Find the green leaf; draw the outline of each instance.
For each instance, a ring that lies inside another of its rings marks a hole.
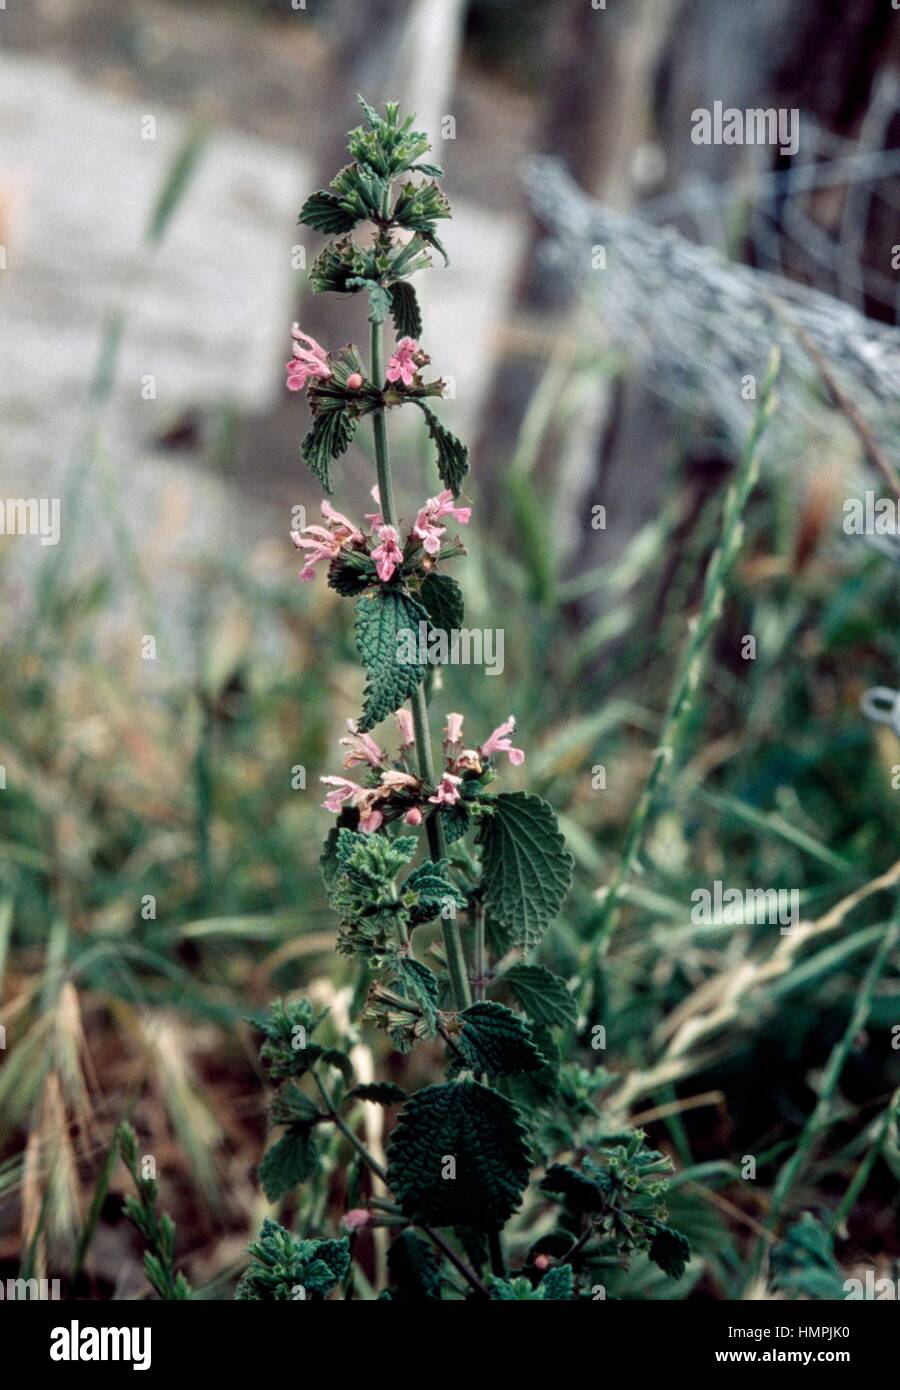
[[[498,1083],[499,1089],[526,1112],[544,1109],[553,1102],[559,1090],[561,1058],[560,1051],[548,1025],[534,1023],[532,1027],[532,1035],[535,1043],[544,1060],[543,1066],[539,1069],[504,1079]]]
[[[413,401],[422,411],[426,418],[429,433],[436,446],[438,471],[444,486],[457,495],[468,472],[468,450],[457,437],[444,427],[433,411],[421,400]]]
[[[478,1001],[459,1014],[462,1030],[455,1040],[469,1067],[475,1072],[485,1072],[492,1076],[505,1077],[540,1070],[545,1064],[545,1060],[538,1049],[528,1026],[521,1018],[503,1005],[492,1001]]]
[[[356,641],[367,676],[363,712],[358,724],[360,732],[366,732],[399,708],[415,693],[424,676],[424,667],[411,659],[404,659],[404,634],[416,644],[410,649],[414,656],[417,651],[420,622],[427,622],[427,614],[418,602],[398,589],[382,587],[374,593],[362,595],[357,604]]]
[[[502,977],[503,983],[508,985],[515,999],[532,1022],[553,1026],[574,1025],[577,1021],[577,1004],[570,990],[563,980],[541,965],[521,963],[513,966]]]
[[[335,194],[327,190],[319,190],[311,195],[306,201],[299,215],[298,221],[326,235],[343,233],[351,230],[359,219],[343,207],[340,198]]]
[[[521,1301],[572,1300],[574,1296],[574,1275],[570,1265],[561,1265],[548,1271],[538,1286],[533,1287],[527,1277],[523,1276],[509,1280],[493,1276],[488,1277],[488,1285],[493,1301]]]
[[[388,1182],[406,1215],[416,1222],[443,1226],[464,1225],[483,1231],[499,1230],[517,1208],[529,1176],[529,1150],[516,1106],[494,1091],[472,1080],[451,1084],[430,1086],[416,1093],[405,1106],[391,1138],[388,1154]]]
[[[561,1196],[567,1205],[577,1212],[597,1214],[605,1211],[608,1205],[608,1195],[599,1184],[581,1172],[566,1164],[553,1164],[547,1171],[540,1184],[542,1190],[552,1194]]]
[[[397,338],[408,337],[418,340],[422,334],[423,324],[415,290],[409,282],[402,280],[391,287],[391,311]]]
[[[444,859],[437,861],[425,861],[412,872],[402,886],[403,896],[410,892],[413,896],[409,903],[411,924],[418,925],[427,922],[444,913],[446,907],[451,904],[454,909],[464,909],[468,902],[449,878],[449,862]]]
[[[568,851],[551,807],[540,798],[526,792],[514,792],[481,799],[483,814],[478,835],[482,865],[486,907],[491,916],[508,931],[511,942],[527,949],[538,943],[552,920],[556,917],[570,887],[574,860]]]
[[[686,1265],[690,1258],[690,1245],[686,1237],[676,1230],[664,1224],[657,1225],[650,1247],[649,1258],[670,1278],[679,1279],[683,1276]]]
[[[807,1212],[786,1230],[783,1240],[773,1248],[770,1259],[772,1288],[775,1292],[818,1300],[842,1300],[846,1298],[845,1276],[835,1258],[832,1235],[811,1212]]]
[[[441,1280],[440,1270],[441,1264],[440,1258],[431,1243],[413,1231],[404,1231],[392,1241],[388,1251],[388,1266],[394,1298],[399,1301],[419,1301],[440,1298]]]
[[[399,957],[395,964],[396,973],[395,978],[404,996],[414,1002],[420,1007],[431,1034],[434,1032],[437,1014],[437,1006],[440,995],[440,990],[437,978],[431,969],[410,955]]]
[[[259,1178],[267,1199],[271,1202],[275,1202],[300,1183],[308,1179],[317,1168],[318,1148],[310,1125],[298,1124],[290,1127],[276,1144],[268,1150],[259,1166]]]
[[[443,825],[446,843],[449,845],[457,841],[466,835],[470,827],[471,817],[470,812],[463,802],[459,801],[450,806],[440,806],[439,813]]]
[[[448,634],[452,631],[461,629],[464,624],[464,599],[462,589],[456,580],[451,576],[432,571],[425,579],[421,587],[419,598],[427,612],[431,628]]]
[[[407,1094],[402,1087],[390,1082],[376,1082],[357,1085],[346,1096],[347,1100],[362,1100],[387,1106],[402,1104],[407,1098]]]
[[[316,418],[301,444],[301,452],[305,462],[327,493],[332,494],[331,462],[342,455],[349,447],[356,433],[357,423],[345,409],[339,408],[321,412]]]
[[[249,1246],[251,1262],[238,1284],[234,1299],[242,1301],[293,1301],[305,1295],[306,1299],[321,1300],[347,1275],[350,1263],[349,1242],[345,1237],[339,1240],[300,1239],[270,1219],[265,1219],[259,1238]]]

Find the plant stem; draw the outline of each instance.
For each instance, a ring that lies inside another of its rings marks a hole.
[[[397,516],[383,406],[374,412],[373,420],[376,466],[381,510],[385,523],[397,527]],[[442,919],[442,932],[454,1005],[457,1011],[464,1009],[471,1001],[469,982],[458,925],[455,919]],[[419,776],[428,785],[435,786],[435,775],[428,721],[428,708],[423,686],[419,685],[411,701]],[[380,388],[384,382],[383,324],[373,322],[371,328],[371,379]],[[425,820],[430,856],[433,862],[444,858],[446,852],[442,824],[436,811]]]

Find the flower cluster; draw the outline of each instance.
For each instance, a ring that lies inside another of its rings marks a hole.
[[[403,547],[397,527],[385,523],[380,510],[365,516],[370,529],[368,536],[344,515],[334,509],[327,500],[321,504],[325,525],[312,524],[290,534],[294,545],[304,552],[304,564],[298,575],[304,582],[314,578],[316,565],[321,561],[330,563],[344,551],[351,550],[371,558],[378,578],[385,583],[389,582],[407,559],[421,549],[432,559],[439,554],[446,528],[441,522],[449,516],[462,526],[469,523],[472,508],[456,506],[452,492],[445,490],[428,500],[418,513]],[[381,506],[378,490],[376,486],[371,493],[377,507]]]
[[[359,812],[359,830],[368,833],[376,831],[389,819],[401,818],[410,826],[420,826],[428,803],[441,808],[456,805],[465,795],[465,783],[475,792],[493,777],[493,760],[504,752],[516,767],[524,762],[524,751],[511,745],[511,737],[515,728],[515,718],[511,716],[493,731],[485,742],[475,748],[464,748],[462,714],[448,714],[443,737],[444,767],[435,789],[428,788],[419,777],[409,771],[407,756],[415,742],[412,716],[405,708],[394,714],[401,740],[396,765],[391,765],[387,754],[368,733],[358,732],[355,720],[348,721],[349,734],[340,741],[347,749],[343,762],[345,769],[363,765],[369,770],[371,785],[363,786],[344,776],[323,776],[320,780],[330,789],[322,806],[338,815],[347,806]]]

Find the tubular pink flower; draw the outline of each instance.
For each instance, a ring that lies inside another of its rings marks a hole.
[[[327,794],[322,806],[333,814],[339,814],[345,802],[353,799],[362,790],[357,784],[346,778],[338,776],[321,776],[320,781],[324,784],[333,788]]]
[[[511,764],[518,766],[524,762],[525,755],[523,750],[512,747],[509,735],[513,733],[515,728],[515,718],[511,716],[506,721],[495,729],[485,743],[480,747],[479,751],[483,758],[493,754],[504,752],[508,754]]]
[[[381,504],[379,488],[376,484],[371,490],[370,494],[375,502],[376,506],[379,510],[373,513],[365,514],[365,519],[373,529],[376,529],[384,524],[384,520],[381,508]]]
[[[296,323],[292,326],[293,348],[293,358],[286,364],[288,389],[294,391],[303,390],[310,377],[327,379],[333,376],[327,362],[328,355],[325,349],[308,335],[303,333]],[[301,342],[308,346],[302,347]]]
[[[324,500],[321,505],[321,509],[334,536],[339,539],[342,545],[348,543],[363,544],[364,540],[362,532],[343,514],[335,510],[328,501]]]
[[[462,780],[460,777],[445,771],[439,783],[435,794],[428,798],[429,802],[441,805],[454,805],[460,798],[458,788]]]
[[[394,353],[390,357],[386,375],[389,382],[395,383],[399,380],[408,388],[412,383],[417,370],[414,358],[415,354],[419,351],[418,341],[405,337],[397,342]]]
[[[396,711],[395,718],[401,739],[400,748],[401,753],[415,744],[415,732],[411,713],[408,709],[404,708]]]
[[[350,736],[341,739],[340,743],[350,749],[345,756],[343,764],[346,769],[358,764],[366,764],[373,767],[380,767],[384,762],[387,755],[375,742],[369,733],[359,733],[355,720],[348,720],[347,724]]]
[[[462,739],[463,715],[456,713],[451,713],[447,715],[447,721],[444,730],[444,742],[446,746],[451,747],[460,744]]]
[[[459,524],[468,525],[471,515],[471,507],[456,507],[453,494],[450,490],[444,490],[440,495],[428,499],[418,514],[410,535],[422,541],[423,547],[428,554],[435,555],[439,552],[442,537],[446,531],[445,527],[438,525],[439,521],[446,516],[452,516]]]
[[[364,833],[372,833],[379,829],[384,821],[384,816],[382,812],[376,808],[372,807],[366,807],[361,809],[359,827],[360,831]]]
[[[377,534],[381,541],[381,545],[371,551],[379,579],[383,582],[389,582],[402,559],[402,552],[399,546],[399,536],[396,528],[390,525],[382,525],[377,528]]]

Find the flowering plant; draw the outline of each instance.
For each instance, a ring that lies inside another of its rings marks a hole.
[[[603,1269],[641,1251],[673,1277],[681,1274],[688,1255],[686,1240],[667,1225],[664,1198],[669,1160],[645,1147],[642,1133],[608,1128],[594,1102],[606,1073],[561,1060],[577,1026],[577,1005],[566,981],[531,959],[568,895],[574,864],[549,803],[524,790],[492,790],[504,766],[525,763],[512,716],[477,742],[458,711],[445,714],[440,767],[434,765],[424,664],[399,657],[404,630],[458,628],[465,614],[462,590],[443,564],[465,550],[451,528],[469,524],[472,508],[457,501],[468,471],[468,452],[426,402],[444,394],[441,379],[426,381],[421,312],[410,277],[443,252],[436,225],[451,214],[424,136],[389,103],[383,117],[363,102],[366,123],[348,137],[352,162],[305,202],[300,222],[332,237],[309,272],[313,291],[367,294],[372,335],[368,367],[353,344],[329,352],[295,325],[286,386],[305,391],[313,422],[302,444],[303,457],[327,493],[333,490],[332,466],[348,451],[362,417],[372,416],[376,463],[375,510],[359,525],[324,500],[321,522],[294,533],[306,582],[324,565],[330,586],[356,603],[355,637],[367,679],[362,709],[342,739],[344,774],[326,774],[324,808],[336,817],[321,859],[329,899],[339,918],[338,949],[359,967],[358,1016],[383,1030],[400,1053],[423,1041],[446,1050],[446,1080],[408,1094],[395,1083],[360,1080],[352,1056],[354,1022],[342,1031],[304,999],[276,1003],[253,1021],[264,1036],[260,1057],[277,1091],[270,1118],[284,1133],[264,1156],[259,1176],[270,1202],[306,1187],[302,1238],[267,1219],[237,1293],[242,1299],[323,1298],[340,1285],[349,1293],[371,1289],[372,1228],[390,1228],[385,1298],[596,1299]],[[386,425],[388,411],[410,405],[424,412],[441,485],[405,526],[395,501]],[[401,1108],[383,1163],[360,1133],[365,1105]],[[346,1196],[342,1235],[309,1234],[337,1191]],[[392,716],[398,733],[393,756],[373,730]],[[390,317],[397,339],[385,366],[384,331]],[[375,228],[369,240],[352,236],[363,223]]]

